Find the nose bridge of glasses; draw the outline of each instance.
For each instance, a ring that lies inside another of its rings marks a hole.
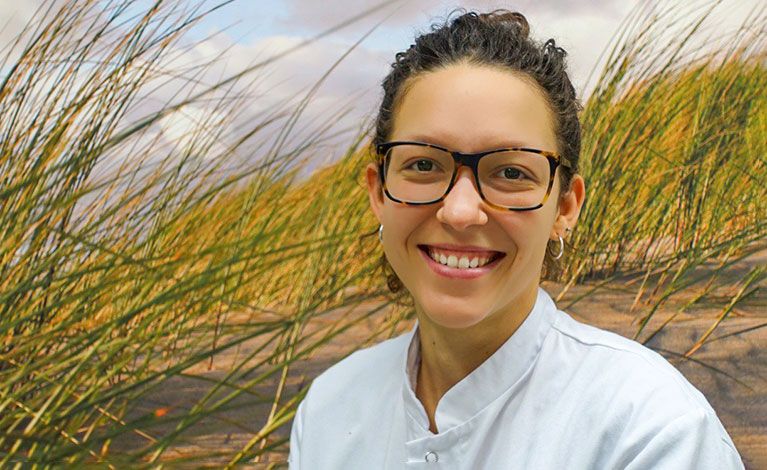
[[[471,153],[451,152],[454,159],[458,165],[466,166],[473,169],[478,165],[479,159],[485,155],[490,152],[475,153]]]
[[[484,153],[471,153],[451,152],[455,163],[455,173],[454,184],[457,183],[460,176],[460,171],[462,167],[468,169],[470,175],[473,174],[474,178],[474,184],[475,188],[479,193],[479,176],[478,167],[479,159],[486,154]]]

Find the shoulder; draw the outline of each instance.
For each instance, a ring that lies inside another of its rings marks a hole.
[[[590,380],[603,393],[620,393],[627,401],[629,405],[641,407],[643,402],[653,400],[653,406],[657,406],[673,415],[679,415],[695,409],[701,409],[713,412],[708,402],[701,392],[690,383],[679,370],[661,355],[636,341],[612,332],[579,322],[563,311],[557,311],[552,327],[559,352],[569,356],[571,361],[578,361],[582,370],[589,370],[593,374]]]
[[[331,366],[314,379],[305,398],[314,412],[324,409],[329,409],[338,404],[344,403],[348,406],[352,404],[362,404],[367,401],[374,400],[377,395],[390,392],[393,387],[400,383],[400,373],[404,376],[405,356],[411,335],[411,331],[366,348],[358,350]]]
[[[579,322],[563,311],[556,310],[549,340],[549,352],[553,368],[559,368],[558,378],[565,384],[561,394],[579,403],[586,414],[580,418],[594,429],[599,429],[599,441],[605,446],[604,455],[611,455],[614,460],[609,468],[743,468],[734,444],[711,405],[702,393],[684,377],[682,373],[660,354],[635,341],[612,332]],[[689,466],[689,462],[699,462],[701,466]],[[702,462],[717,463],[713,467]],[[702,447],[708,448],[703,456]]]
[[[405,358],[412,334],[412,330],[399,336],[354,352],[327,369],[313,380],[303,400],[298,407],[291,434],[291,468],[347,468],[350,459],[359,458],[359,449],[378,449],[379,455],[382,450],[381,443],[387,428],[385,420],[392,417],[405,375]]]

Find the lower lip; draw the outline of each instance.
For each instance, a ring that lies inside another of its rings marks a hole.
[[[421,254],[430,268],[437,274],[444,277],[455,279],[472,279],[477,278],[486,274],[493,270],[500,262],[504,257],[504,255],[483,266],[474,268],[467,268],[463,269],[459,268],[452,268],[435,261],[423,250],[418,247],[418,250]]]

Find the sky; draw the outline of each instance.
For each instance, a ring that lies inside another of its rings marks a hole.
[[[317,109],[352,100],[353,110],[344,121],[350,125],[374,114],[382,95],[380,84],[387,73],[396,53],[407,49],[419,32],[426,31],[431,23],[443,20],[450,11],[459,7],[484,11],[500,8],[510,8],[523,12],[531,24],[531,35],[542,41],[552,38],[567,51],[571,77],[578,92],[584,99],[588,96],[587,79],[620,23],[634,5],[628,0],[546,1],[523,0],[515,3],[491,1],[453,2],[433,0],[391,2],[373,14],[330,35],[279,62],[270,81],[276,87],[271,90],[272,96],[286,96],[313,83],[359,39],[370,33],[341,63],[322,85],[315,102]],[[301,0],[265,0],[243,4],[236,17],[229,9],[224,9],[208,18],[210,26],[206,34],[226,26],[226,33],[210,42],[219,44],[210,50],[219,50],[230,40],[242,47],[233,60],[243,67],[249,58],[266,56],[269,52],[283,49],[315,35],[376,5],[374,1],[344,0],[317,1]]]
[[[399,0],[380,3],[370,0],[235,0],[205,17],[185,38],[188,48],[180,48],[165,65],[170,68],[216,59],[217,63],[204,74],[208,82],[228,76],[276,53],[297,45],[344,21],[378,6],[373,13],[286,56],[265,69],[253,82],[247,84],[248,103],[238,118],[241,124],[291,99],[298,99],[332,67],[334,62],[349,53],[322,83],[303,116],[303,132],[309,133],[320,123],[334,120],[336,129],[349,129],[347,133],[330,140],[333,150],[328,150],[328,159],[332,159],[366,120],[374,116],[382,95],[380,84],[387,73],[396,53],[407,49],[417,34],[428,30],[430,23],[442,21],[450,11],[459,7],[481,11],[503,8],[523,12],[531,26],[531,36],[543,42],[550,38],[567,51],[569,73],[580,98],[585,103],[622,22],[639,4],[639,0],[542,0],[494,1]],[[45,0],[0,0],[0,45],[5,47],[33,16],[36,7]],[[159,131],[168,139],[178,139],[196,125],[209,110],[197,106],[187,109],[162,121]],[[764,0],[723,0],[722,10],[727,15],[718,15],[713,26],[722,30],[737,27],[752,8]],[[214,5],[214,0],[202,0],[186,3],[202,7]],[[681,6],[706,3],[692,1],[675,3]],[[660,2],[655,0],[641,0],[643,4]],[[158,93],[172,93],[172,86]],[[342,109],[347,113],[341,117],[335,116]],[[149,4],[150,0],[139,0],[139,4]],[[362,42],[348,52],[363,37]]]
[[[585,87],[585,80],[622,20],[637,2],[630,0],[587,0],[575,1],[559,0],[541,1],[525,0],[512,3],[486,0],[474,1],[404,0],[399,2],[391,2],[375,14],[339,31],[322,42],[326,49],[322,52],[319,45],[313,52],[331,59],[333,45],[351,45],[376,24],[381,23],[360,47],[360,55],[367,55],[366,69],[371,76],[383,78],[396,52],[407,49],[417,33],[427,30],[432,21],[440,21],[454,8],[482,11],[504,8],[523,12],[531,24],[531,35],[543,41],[551,37],[568,52],[571,62],[571,72],[580,87]],[[318,33],[342,21],[377,5],[374,1],[344,0],[332,0],[325,2],[302,0],[265,0],[245,4],[237,19],[227,8],[209,18],[210,25],[231,25],[227,32],[238,42],[256,48],[295,38],[305,38]],[[363,87],[371,82],[362,82]]]

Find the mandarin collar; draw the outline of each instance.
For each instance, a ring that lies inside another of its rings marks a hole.
[[[514,386],[535,361],[545,338],[555,317],[556,306],[546,291],[538,287],[537,298],[532,310],[513,334],[487,360],[448,390],[439,400],[435,414],[435,423],[440,434],[470,419],[510,388]],[[428,420],[424,407],[415,395],[415,384],[420,356],[418,320],[408,333],[410,337],[409,344],[402,356],[403,383],[402,391],[406,412],[430,434]]]

